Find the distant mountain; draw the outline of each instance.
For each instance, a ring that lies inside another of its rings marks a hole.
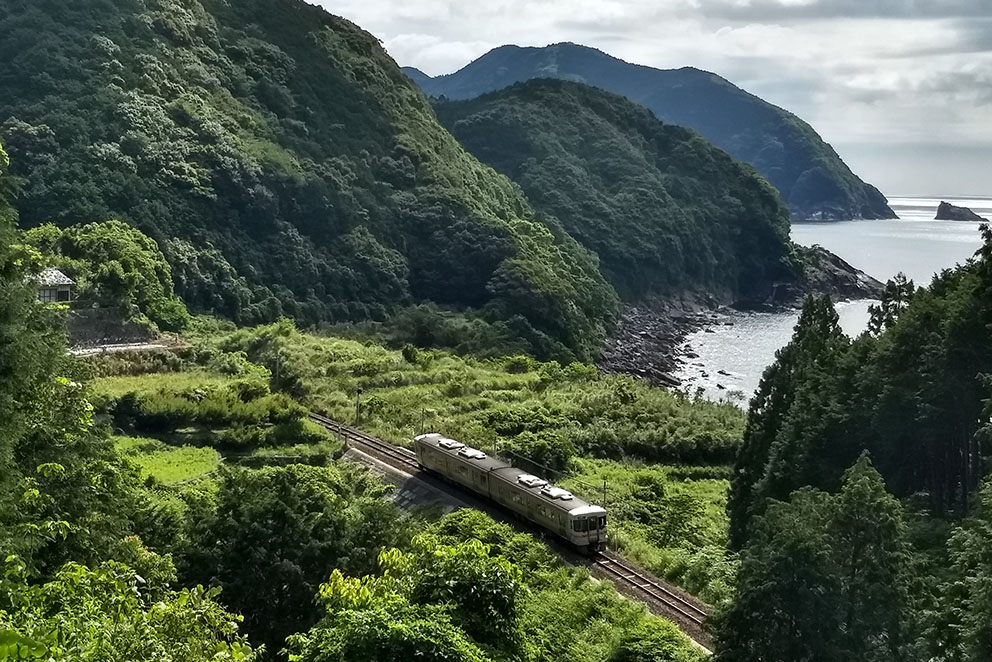
[[[420,314],[407,330],[421,343],[431,343],[443,333],[433,303],[467,320],[454,340],[473,339],[492,352],[504,347],[567,360],[595,357],[615,317],[617,297],[598,269],[598,261],[551,218],[534,211],[517,186],[474,158],[438,123],[427,100],[382,49],[378,40],[349,22],[299,0],[76,0],[72,2],[13,0],[0,3],[0,137],[11,158],[10,173],[20,180],[17,204],[23,226],[53,222],[63,226],[112,218],[129,221],[157,240],[171,265],[177,292],[196,310],[211,311],[248,324],[290,315],[303,322],[386,320],[396,314]]]
[[[419,85],[424,84],[431,80],[431,77],[427,74],[416,68],[412,67],[405,67],[401,70],[412,80]]]
[[[589,84],[624,96],[649,108],[664,122],[691,127],[736,158],[752,164],[779,191],[796,218],[895,218],[883,195],[875,188],[859,179],[809,125],[791,113],[766,102],[714,74],[691,68],[664,70],[627,63],[595,49],[568,43],[539,48],[499,47],[452,74],[431,78],[408,71],[429,95],[451,99],[469,99],[531,78],[558,78]]]
[[[566,230],[599,256],[603,272],[626,300],[638,300],[650,295],[692,290],[719,293],[725,301],[766,301],[775,284],[797,280],[800,270],[789,255],[789,213],[775,190],[751,167],[734,160],[691,129],[661,123],[649,110],[620,96],[585,85],[557,80],[542,79],[525,82],[467,101],[439,101],[434,104],[439,120],[478,158],[516,181],[536,208],[559,219]]]

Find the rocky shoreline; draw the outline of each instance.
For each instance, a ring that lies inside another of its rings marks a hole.
[[[775,285],[764,301],[738,303],[732,306],[712,295],[687,293],[680,296],[658,297],[626,307],[616,328],[606,344],[597,365],[605,374],[630,374],[657,386],[679,389],[685,386],[675,375],[685,362],[698,358],[684,340],[693,332],[733,324],[729,314],[739,310],[773,313],[797,309],[808,294],[829,294],[834,301],[876,299],[881,296],[884,285],[818,245],[807,250],[806,275],[801,281]]]
[[[686,295],[682,297],[656,298],[639,304],[626,307],[597,364],[601,371],[608,374],[630,374],[657,386],[676,388],[681,387],[681,382],[673,376],[685,358],[694,358],[683,354],[684,341],[689,334],[717,323],[717,311],[724,307],[712,296]]]

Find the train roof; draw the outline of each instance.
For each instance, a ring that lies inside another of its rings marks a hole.
[[[605,514],[605,509],[600,506],[584,501],[568,491],[553,485],[548,481],[515,467],[501,459],[487,455],[462,443],[437,433],[418,435],[415,439],[461,461],[488,473],[501,480],[511,483],[537,497],[555,509],[575,515]]]

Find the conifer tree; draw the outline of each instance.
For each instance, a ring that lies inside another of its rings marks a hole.
[[[907,584],[909,557],[901,504],[885,490],[884,481],[864,455],[844,474],[842,489],[835,495],[804,487],[793,494],[789,502],[771,501],[764,513],[754,518],[752,535],[743,551],[735,603],[719,620],[717,637],[719,662],[827,662],[853,660],[888,662],[900,661],[907,641],[905,626],[909,612]]]
[[[838,324],[838,317],[828,297],[810,297],[805,302],[791,342],[777,353],[775,363],[766,370],[750,407],[742,444],[738,453],[728,506],[730,518],[730,547],[738,550],[746,543],[750,519],[761,512],[766,497],[784,499],[793,490],[806,484],[812,441],[819,437],[829,419],[823,413],[830,384],[836,376],[840,351],[848,344]]]

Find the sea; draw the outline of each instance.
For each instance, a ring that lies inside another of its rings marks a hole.
[[[941,200],[972,209],[980,216],[992,220],[992,197],[922,197],[889,197],[889,205],[900,218],[891,220],[793,223],[792,240],[807,246],[818,244],[883,282],[901,272],[921,286],[928,284],[935,273],[966,261],[980,247],[981,241],[977,223],[933,220]],[[686,338],[686,349],[699,357],[688,360],[675,375],[689,392],[714,400],[728,400],[745,408],[756,388],[764,369],[773,362],[776,351],[790,341],[799,311],[779,313],[734,313],[719,316],[715,324]],[[865,331],[869,317],[868,310],[871,300],[839,302],[836,306],[843,331],[853,336]]]

